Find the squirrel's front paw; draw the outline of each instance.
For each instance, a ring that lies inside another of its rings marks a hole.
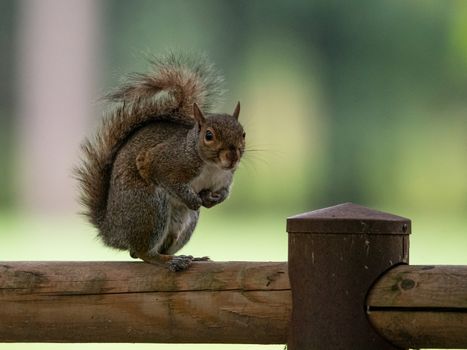
[[[215,192],[211,192],[211,191],[207,189],[200,191],[199,195],[202,201],[202,205],[207,208],[210,208],[217,204],[221,201],[221,196],[219,193]]]

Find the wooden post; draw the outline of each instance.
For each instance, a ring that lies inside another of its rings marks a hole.
[[[337,350],[342,349],[377,350],[389,350],[400,349],[387,341],[374,330],[367,319],[365,310],[367,292],[377,278],[394,265],[408,262],[408,246],[411,221],[404,218],[372,210],[351,203],[347,203],[291,217],[287,221],[287,230],[289,234],[289,275],[292,292],[292,314],[288,340],[288,350]]]

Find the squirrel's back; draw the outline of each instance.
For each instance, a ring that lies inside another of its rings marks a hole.
[[[222,93],[222,78],[209,62],[204,57],[170,53],[152,60],[153,70],[146,74],[133,74],[117,89],[106,97],[116,104],[104,118],[94,137],[90,139],[86,139],[82,146],[83,155],[81,165],[75,170],[75,174],[80,183],[81,201],[85,208],[84,213],[95,226],[99,228],[105,217],[108,192],[113,164],[116,155],[127,140],[138,130],[151,122],[164,121],[187,124],[193,124],[192,112],[194,103],[204,110],[209,111]]]

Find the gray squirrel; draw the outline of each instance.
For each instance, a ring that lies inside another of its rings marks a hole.
[[[164,264],[172,271],[184,270],[191,265],[192,261],[209,259],[174,254],[188,242],[197,224],[201,206],[209,208],[224,201],[228,196],[234,173],[245,150],[245,132],[238,120],[240,109],[239,102],[232,115],[209,112],[221,93],[222,76],[204,58],[171,53],[153,60],[153,69],[150,73],[133,75],[120,87],[106,97],[116,105],[103,120],[94,138],[85,140],[82,146],[82,163],[74,170],[80,185],[81,201],[85,208],[85,214],[98,231],[104,243],[111,247],[129,251],[131,256],[153,264]]]

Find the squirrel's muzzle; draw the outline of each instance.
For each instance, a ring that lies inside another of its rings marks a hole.
[[[231,147],[230,149],[225,150],[221,150],[219,154],[219,158],[221,163],[222,168],[227,169],[232,169],[236,167],[239,161],[240,157],[240,151],[236,148]]]

